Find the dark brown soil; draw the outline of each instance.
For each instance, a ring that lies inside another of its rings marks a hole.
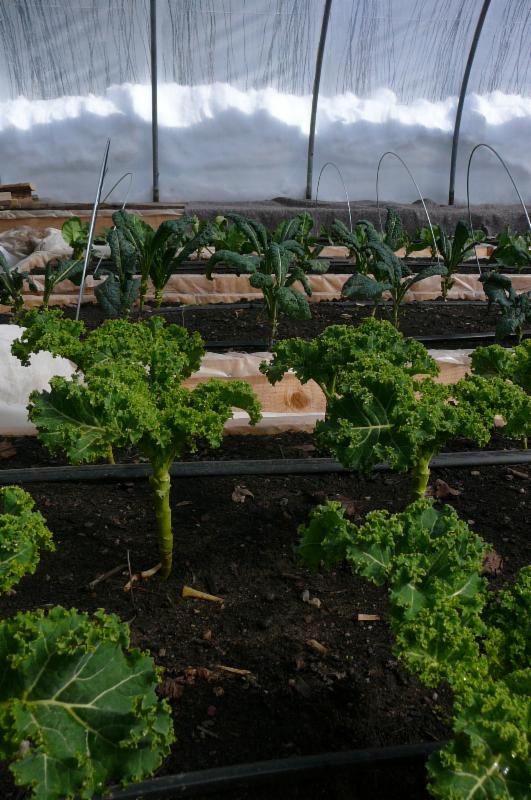
[[[392,744],[441,740],[450,734],[445,722],[450,706],[446,690],[427,690],[405,672],[392,654],[392,641],[385,620],[387,605],[385,592],[352,575],[346,567],[311,574],[296,557],[297,526],[306,520],[310,509],[326,496],[350,498],[354,519],[361,519],[370,509],[400,510],[406,503],[408,477],[382,473],[369,480],[348,473],[340,475],[189,479],[174,480],[171,499],[175,534],[175,568],[167,582],[154,578],[137,586],[133,595],[123,592],[128,569],[89,590],[86,585],[100,574],[130,559],[133,572],[156,562],[155,523],[148,481],[124,483],[33,484],[27,486],[55,535],[57,552],[44,555],[35,575],[22,580],[15,595],[0,599],[0,616],[56,604],[92,611],[102,607],[130,622],[134,644],[150,650],[157,663],[165,668],[164,693],[170,697],[178,740],[159,774],[166,774],[277,757]],[[504,566],[495,586],[512,579],[520,566],[530,562],[528,536],[531,520],[529,469],[487,468],[433,472],[461,492],[450,500],[461,516],[503,556]],[[230,800],[267,798],[419,800],[426,797],[423,765],[418,764],[339,773],[303,783],[228,793]],[[235,437],[224,444],[223,457],[293,456],[308,453],[309,436]],[[4,468],[45,462],[35,439],[13,440],[18,455],[0,462]],[[223,605],[181,598],[183,584],[224,597]],[[6,773],[0,777],[0,796],[5,800],[20,798]],[[231,498],[238,483],[252,492],[242,505]],[[379,613],[383,620],[372,623],[357,622],[358,613]],[[219,665],[251,670],[247,677],[224,672]],[[320,608],[304,603],[301,596],[305,590],[320,601]],[[327,649],[323,655],[307,644],[313,638]],[[196,672],[206,667],[212,674]]]
[[[211,305],[205,306],[166,306],[158,312],[148,306],[145,310],[145,317],[159,312],[169,321],[200,332],[206,342],[223,342],[237,346],[243,343],[259,344],[267,342],[269,330],[263,304],[257,301],[238,303],[236,307]],[[458,333],[493,332],[500,315],[496,308],[487,313],[487,304],[482,302],[467,304],[450,301],[446,303],[436,301],[404,304],[401,314],[401,332],[409,336],[454,335]],[[324,301],[311,304],[312,317],[309,321],[282,319],[279,328],[279,338],[295,337],[312,338],[332,324],[355,325],[371,314],[372,307],[337,301]],[[96,305],[85,304],[80,315],[89,329],[101,324],[105,318],[100,308]],[[461,341],[436,344],[436,346],[465,347],[468,343]],[[385,307],[377,310],[377,317],[384,319],[389,318],[389,309]],[[76,309],[67,307],[64,314],[73,318]],[[467,346],[474,347],[479,343],[475,341]]]

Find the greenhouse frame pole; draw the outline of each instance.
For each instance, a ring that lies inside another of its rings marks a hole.
[[[322,65],[327,32],[328,24],[331,10],[332,0],[325,0],[325,4],[320,37],[317,52],[313,91],[308,148],[307,167],[306,199],[310,200],[312,196],[313,163],[314,151],[316,120]]]
[[[482,30],[485,18],[489,8],[491,0],[484,0],[476,27],[464,73],[460,91],[453,134],[450,170],[449,195],[448,205],[454,205],[455,183],[455,179],[457,156],[461,121],[465,97],[467,91],[468,83],[478,43]]]
[[[151,75],[152,115],[152,163],[153,175],[152,198],[153,202],[159,202],[159,160],[158,137],[158,87],[157,64],[157,0],[150,0],[150,33]]]

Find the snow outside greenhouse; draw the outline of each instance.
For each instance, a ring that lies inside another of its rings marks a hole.
[[[211,797],[220,800],[529,800],[531,781],[531,546],[531,6],[528,0],[2,0],[0,12],[0,800],[136,800]]]

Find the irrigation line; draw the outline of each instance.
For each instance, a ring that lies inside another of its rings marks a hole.
[[[173,477],[184,478],[196,478],[253,475],[283,475],[353,473],[356,469],[347,469],[333,458],[300,458],[292,459],[229,460],[186,462],[174,462],[169,471]],[[152,470],[149,464],[103,464],[93,465],[4,469],[0,470],[0,485],[14,484],[81,481],[129,480],[150,477]],[[497,451],[467,451],[452,453],[441,453],[430,461],[430,468],[452,468],[531,464],[531,450],[515,450]],[[374,470],[379,472],[391,470],[386,463],[375,465]]]
[[[329,753],[248,763],[161,777],[143,782],[124,790],[119,790],[106,795],[104,800],[135,800],[189,797],[227,791],[244,786],[274,783],[282,780],[311,778],[315,774],[326,770],[375,764],[382,764],[415,759],[426,759],[430,754],[444,746],[448,742],[430,742],[425,743]]]

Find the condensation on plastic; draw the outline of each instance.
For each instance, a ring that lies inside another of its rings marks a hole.
[[[245,412],[235,410],[234,417],[224,426],[227,433],[246,433],[269,434],[285,431],[312,431],[317,420],[324,418],[325,400],[320,388],[312,381],[302,385],[291,372],[272,387],[259,370],[260,363],[271,358],[271,353],[233,353],[225,354],[205,353],[200,369],[185,383],[191,389],[198,383],[213,377],[226,380],[236,378],[248,380],[259,398],[263,409],[263,419],[256,427],[250,426]],[[6,436],[25,435],[35,435],[36,429],[27,417],[27,407],[29,395],[33,390],[43,390],[49,388],[49,379],[55,375],[69,377],[75,369],[71,362],[44,352],[34,355],[28,367],[23,367],[10,351],[12,342],[21,335],[22,328],[14,325],[0,325],[0,435]],[[467,373],[470,362],[468,350],[443,351],[431,350],[431,354],[439,364],[441,370],[438,380],[447,383],[453,383]]]

